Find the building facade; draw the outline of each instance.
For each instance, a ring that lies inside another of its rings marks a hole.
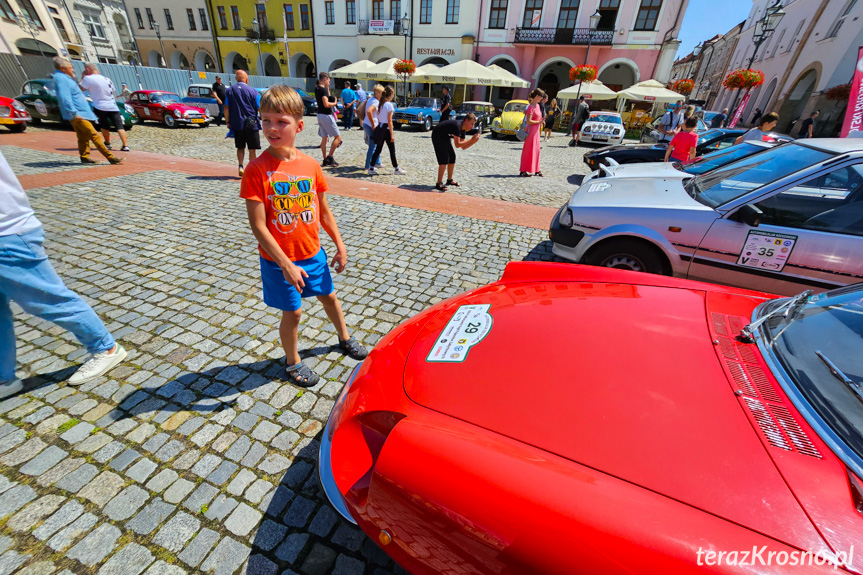
[[[640,81],[655,79],[664,83],[669,80],[673,60],[680,42],[676,38],[689,0],[488,0],[481,3],[476,59],[483,65],[497,64],[553,94],[571,85],[568,74],[571,67],[587,63],[598,67],[598,79],[614,90],[624,89]],[[511,96],[511,89],[493,89],[492,101],[497,103]],[[590,32],[590,16],[599,12],[600,18],[596,31]],[[524,96],[528,90],[516,90],[516,95]]]
[[[68,55],[80,58],[83,51],[83,44],[74,26],[72,18],[62,0],[0,0],[0,51],[17,54],[44,56]]]
[[[315,42],[313,22],[313,12],[323,8],[323,2],[307,0],[270,0],[258,3],[235,0],[206,0],[211,14],[211,25],[216,35],[216,45],[218,60],[223,71],[230,73],[243,68],[253,75],[272,76],[311,77],[316,74],[315,57]]]
[[[684,57],[674,61],[671,70],[668,82],[669,86],[678,80],[685,79],[693,79],[694,73],[700,63],[700,54],[696,56],[695,52],[691,52]]]
[[[724,34],[718,35],[705,42],[699,55],[699,64],[695,71],[693,91],[690,95],[690,99],[702,101],[710,109],[716,109],[713,104],[722,84],[727,69],[736,47],[740,32],[741,32],[745,22],[742,22]]]
[[[795,126],[816,109],[822,113],[816,122],[815,134],[824,136],[838,133],[845,103],[828,101],[821,95],[828,89],[851,81],[857,60],[858,49],[863,43],[863,28],[859,23],[863,13],[863,4],[854,0],[794,0],[783,4],[785,14],[774,33],[758,48],[752,68],[765,73],[765,82],[753,91],[742,117],[748,121],[756,108],[779,113],[780,119],[777,130],[796,134]],[[755,23],[772,3],[765,0],[755,0],[726,72],[746,66],[755,49],[752,39]],[[737,93],[721,88],[713,107],[730,106],[738,97]]]
[[[72,17],[74,27],[77,31],[82,44],[68,47],[69,55],[93,62],[112,63],[129,63],[139,61],[130,24],[127,18],[123,0],[57,0],[57,4],[65,3]],[[45,0],[46,4],[51,5],[52,0]]]
[[[141,64],[148,66],[212,72],[217,71],[217,60],[210,15],[204,0],[126,0],[126,7],[140,55]]]

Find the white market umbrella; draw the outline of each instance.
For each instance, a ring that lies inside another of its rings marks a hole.
[[[651,79],[639,83],[619,92],[617,97],[622,101],[626,100],[649,101],[657,103],[667,103],[679,100],[685,100],[685,96],[666,88],[662,83]]]
[[[494,71],[472,60],[462,60],[440,68],[434,72],[427,75],[433,82],[442,83],[447,83],[455,85],[464,85],[464,93],[463,98],[466,98],[466,89],[467,85],[483,85],[487,86],[502,85],[495,83],[503,81],[501,77]]]
[[[368,60],[361,60],[336,69],[329,73],[331,76],[336,77],[354,79],[359,79],[359,73],[367,70],[375,65],[374,63]]]
[[[581,86],[580,95],[590,100],[610,100],[618,97],[618,93],[612,90],[600,81],[596,80],[589,83],[585,83]],[[558,92],[556,97],[560,100],[571,100],[576,99],[579,95],[579,83]]]
[[[509,82],[505,84],[494,84],[506,87],[523,88],[529,88],[530,83],[502,67],[495,64],[487,65],[487,69],[491,70],[500,77],[502,82]]]
[[[392,58],[374,65],[362,71],[358,72],[358,78],[372,80],[398,81],[403,78],[395,72],[394,66],[401,59],[397,58]]]
[[[413,83],[423,83],[428,85],[429,92],[429,96],[431,96],[431,85],[435,82],[428,75],[436,71],[441,67],[431,63],[416,68],[415,73],[410,77],[409,81]]]

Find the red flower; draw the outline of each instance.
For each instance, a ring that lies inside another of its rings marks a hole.
[[[400,60],[394,64],[394,69],[396,73],[401,75],[408,76],[413,75],[416,69],[416,66],[413,60]]]
[[[723,86],[729,89],[751,89],[760,85],[764,82],[764,73],[758,70],[748,69],[738,69],[728,74],[723,82]]]
[[[834,101],[847,101],[850,96],[851,90],[851,82],[846,84],[838,85],[826,90],[823,94],[826,99]]]
[[[580,66],[577,66],[570,69],[569,75],[572,82],[579,81],[586,83],[592,82],[597,79],[598,69],[596,66],[588,65],[584,65]]]
[[[694,81],[691,79],[681,79],[677,81],[673,84],[672,91],[685,95],[689,95],[694,87]]]

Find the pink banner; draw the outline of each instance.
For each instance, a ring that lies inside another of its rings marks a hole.
[[[847,137],[850,132],[863,130],[863,45],[858,50],[858,58],[853,79],[851,85],[849,100],[841,133],[841,137]]]
[[[734,128],[738,122],[741,118],[743,111],[749,100],[751,95],[751,90],[748,90],[746,94],[743,99],[734,113],[731,121],[728,125],[729,128]]]

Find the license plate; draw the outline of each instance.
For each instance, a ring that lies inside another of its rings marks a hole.
[[[203,119],[192,119],[191,122],[194,123],[203,123],[206,121]]]
[[[9,118],[0,118],[0,125],[4,125],[13,124],[15,123],[15,121]]]
[[[409,120],[405,119],[401,119],[397,121],[402,124],[408,124],[409,122]]]
[[[596,135],[591,138],[598,141],[608,141],[608,136],[596,136]]]
[[[515,131],[509,130],[502,130],[502,134],[509,135],[514,135],[515,133]]]

